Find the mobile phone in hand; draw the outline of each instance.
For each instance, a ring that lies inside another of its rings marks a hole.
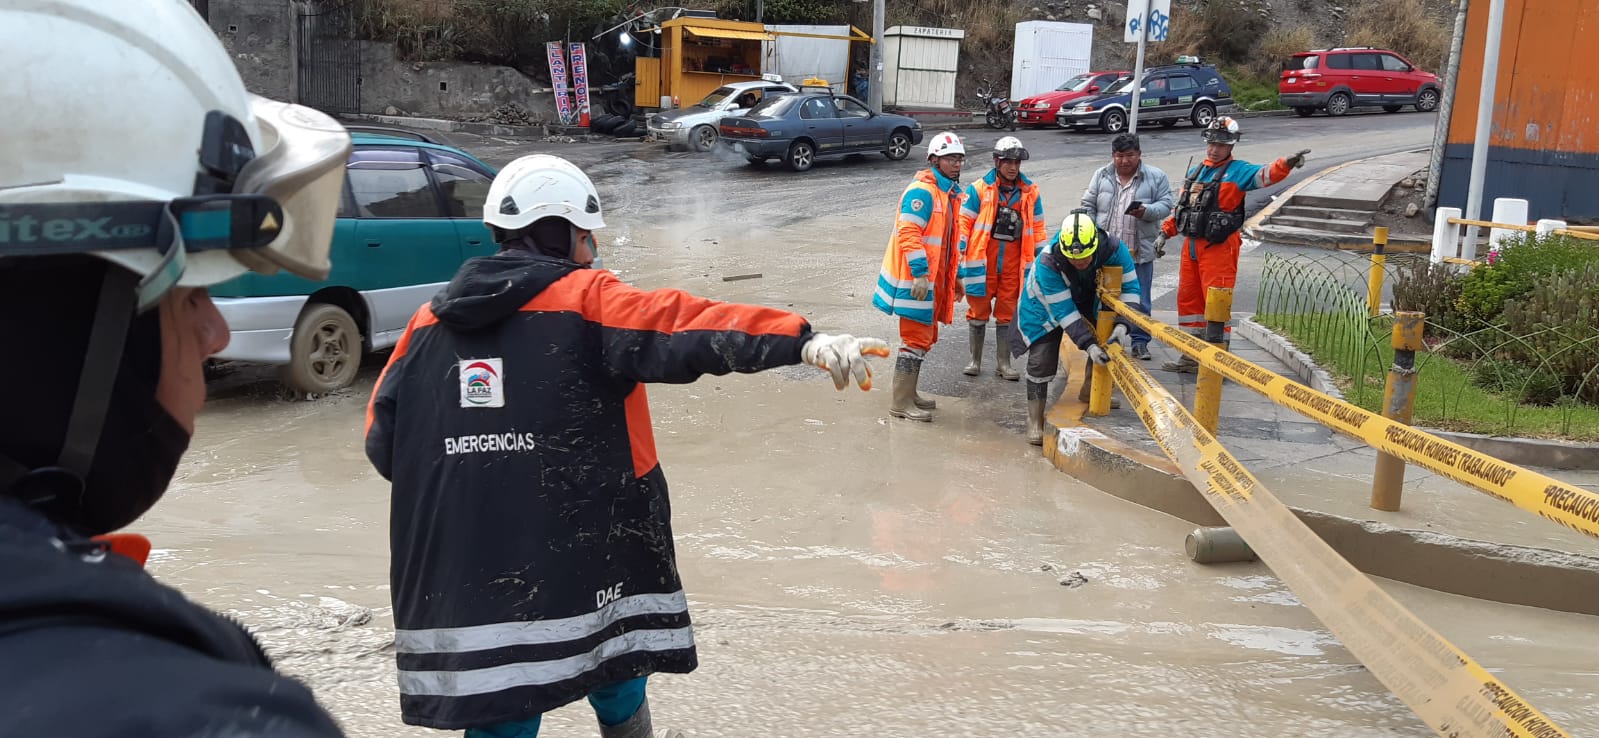
[[[1124,212],[1124,214],[1131,214],[1142,207],[1141,201],[1134,200],[1130,205]]]

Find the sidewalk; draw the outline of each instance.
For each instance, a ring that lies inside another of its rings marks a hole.
[[[1390,514],[1368,506],[1376,453],[1361,442],[1340,435],[1241,386],[1226,382],[1217,437],[1261,482],[1359,568],[1374,574],[1456,594],[1599,615],[1599,541],[1414,466],[1407,468],[1401,510]],[[1125,407],[1102,417],[1087,417],[1071,390],[1051,413],[1050,420],[1062,429],[1054,448],[1046,448],[1056,465],[1104,490],[1203,525],[1223,524],[1198,494],[1177,472],[1134,413]],[[1159,366],[1179,354],[1163,344],[1153,343],[1154,361],[1138,363],[1171,394],[1192,410],[1196,375],[1165,372]],[[1232,353],[1284,376],[1295,376],[1283,362],[1241,336],[1233,336]],[[1538,470],[1556,478],[1585,487],[1599,487],[1599,472]],[[1171,323],[1176,315],[1157,312],[1155,318]]]

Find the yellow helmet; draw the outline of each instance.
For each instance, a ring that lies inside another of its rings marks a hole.
[[[1089,258],[1095,253],[1100,243],[1099,230],[1093,219],[1084,212],[1073,212],[1062,224],[1056,242],[1056,249],[1062,256],[1072,259]]]

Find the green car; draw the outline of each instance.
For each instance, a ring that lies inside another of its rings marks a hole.
[[[250,273],[211,288],[211,295],[231,328],[230,344],[214,358],[279,365],[282,381],[296,391],[321,394],[349,386],[355,379],[364,354],[394,346],[414,311],[449,281],[464,260],[498,250],[481,218],[483,201],[496,170],[463,151],[407,131],[350,126],[353,144],[331,246],[332,271],[325,281],[313,282],[284,273],[268,276]]]

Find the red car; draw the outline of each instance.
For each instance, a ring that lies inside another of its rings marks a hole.
[[[1349,47],[1296,53],[1285,63],[1279,79],[1279,102],[1305,118],[1321,109],[1333,116],[1343,115],[1353,107],[1379,106],[1391,114],[1410,104],[1423,113],[1436,110],[1440,100],[1440,84],[1437,75],[1423,71],[1396,52],[1368,47]]]
[[[1068,104],[1081,98],[1092,96],[1109,89],[1117,80],[1131,76],[1130,71],[1099,71],[1075,76],[1054,90],[1029,97],[1017,103],[1018,123],[1026,125],[1056,125],[1056,114]]]

